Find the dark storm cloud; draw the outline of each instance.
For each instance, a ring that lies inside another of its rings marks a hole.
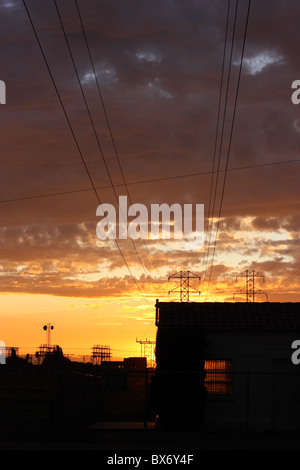
[[[212,171],[212,166],[226,17],[226,2],[156,0],[142,2],[137,0],[91,1],[78,1],[126,182]],[[1,5],[0,14],[2,18],[0,55],[3,65],[0,78],[7,84],[7,104],[1,108],[4,118],[1,128],[1,200],[91,188],[91,184],[61,108],[33,32],[22,1],[4,0]],[[299,8],[294,1],[265,1],[252,0],[244,62],[228,168],[256,165],[299,158],[299,109],[291,103],[291,82],[298,78],[298,29],[300,14]],[[107,186],[123,182],[106,123],[85,46],[75,5],[71,0],[57,2],[65,26],[81,80],[105,157],[104,161],[93,132],[53,2],[28,0],[27,4],[95,186]],[[80,224],[89,221],[90,237],[95,237],[97,197],[91,191],[1,204],[2,224],[10,230],[2,245],[2,259],[6,262],[22,261],[27,251],[29,262],[65,257],[76,252],[78,257],[92,265],[93,256],[111,260],[116,267],[117,250],[102,249],[101,253],[91,246],[85,233],[86,250],[77,251],[76,237],[82,236]],[[295,232],[299,229],[299,162],[229,172],[226,181],[219,249],[230,250],[230,241],[234,233],[239,233],[241,217],[254,216],[253,227],[262,231],[283,229]],[[210,175],[199,176],[128,186],[133,202],[182,202],[204,203],[207,211],[210,193]],[[237,24],[227,119],[219,169],[224,170],[248,2],[240,2]],[[98,191],[101,202],[116,202],[114,192],[109,188]],[[224,175],[223,171],[219,176],[215,212],[217,216]],[[161,252],[155,254],[158,265],[168,264],[168,255]],[[177,259],[190,264],[194,255],[190,253],[177,254]],[[238,244],[231,249],[254,253],[255,248]],[[29,227],[35,240],[22,239],[24,228]],[[52,236],[49,251],[45,251],[45,233]],[[234,8],[232,4],[229,28],[232,32]],[[118,194],[126,194],[125,187],[117,187]],[[58,238],[56,230],[64,234]]]

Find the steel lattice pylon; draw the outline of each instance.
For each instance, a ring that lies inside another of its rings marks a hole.
[[[180,279],[180,286],[173,289],[169,291],[169,293],[177,290],[180,289],[180,302],[189,302],[189,299],[190,289],[194,289],[192,290],[195,291],[200,295],[200,291],[191,286],[190,285],[190,279],[194,279],[197,278],[200,282],[200,277],[197,275],[187,270],[188,271],[181,271],[174,274],[169,277],[168,280],[173,279],[175,278]]]
[[[98,364],[98,365],[104,363],[102,362],[107,362],[111,360],[111,351],[110,346],[94,345],[92,349],[92,357],[93,363]]]
[[[155,347],[156,341],[145,339],[147,340],[140,340],[136,339],[136,342],[141,344],[141,357],[146,357],[147,361],[147,366],[152,367],[156,366],[155,365],[154,348]]]
[[[251,271],[245,270],[245,271],[238,275],[237,277],[245,277],[246,281],[246,283],[245,288],[240,289],[234,294],[245,294],[246,296],[246,302],[255,302],[255,295],[259,295],[264,294],[268,299],[268,297],[265,291],[255,289],[255,278],[262,278],[264,282],[264,276],[261,274],[255,271]]]

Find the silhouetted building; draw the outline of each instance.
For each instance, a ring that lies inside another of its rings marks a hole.
[[[199,417],[195,418],[201,425],[201,405],[203,401],[203,393],[200,382],[196,386],[197,393],[190,386],[183,373],[194,371],[196,376],[200,374],[203,361],[205,374],[204,384],[207,393],[204,403],[204,411],[203,424],[206,428],[229,427],[258,430],[288,430],[300,428],[300,367],[292,363],[292,343],[300,338],[300,303],[211,303],[161,302],[157,301],[156,308],[157,342],[156,348],[157,358],[157,370],[173,371],[172,387],[169,385],[169,394],[178,386],[178,382],[185,382],[184,393],[181,389],[182,398],[178,397],[177,408],[172,409],[177,418],[186,406],[185,401],[189,401],[190,413],[199,410]]]
[[[147,366],[147,358],[145,357],[130,357],[128,358],[124,358],[124,368],[126,369],[145,370],[146,370]]]

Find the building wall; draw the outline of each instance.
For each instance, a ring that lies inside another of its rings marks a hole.
[[[263,431],[268,430],[291,430],[300,428],[300,366],[294,365],[291,360],[292,351],[291,344],[300,334],[279,332],[262,333],[254,332],[230,332],[207,333],[206,337],[209,343],[207,353],[209,359],[227,359],[232,360],[232,378],[233,384],[232,395],[209,395],[206,401],[204,423],[204,427],[229,427],[238,429]]]

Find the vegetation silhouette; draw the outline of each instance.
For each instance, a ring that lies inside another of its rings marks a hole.
[[[71,364],[71,360],[64,356],[62,348],[58,346],[54,346],[56,347],[51,351],[47,352],[44,357],[42,363],[43,366],[70,366]]]

